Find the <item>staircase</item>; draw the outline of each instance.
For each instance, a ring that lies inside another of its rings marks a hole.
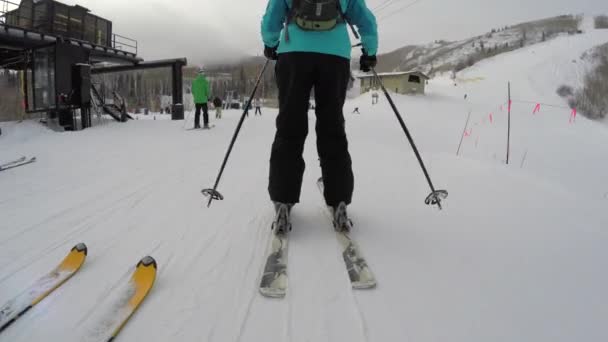
[[[130,119],[133,120],[133,118],[126,111],[126,107],[125,100],[116,92],[113,93],[115,100],[119,104],[113,103],[106,103],[105,96],[102,96],[95,84],[92,84],[91,89],[91,93],[93,100],[95,106],[106,114],[110,115],[114,119],[119,122],[125,122]]]

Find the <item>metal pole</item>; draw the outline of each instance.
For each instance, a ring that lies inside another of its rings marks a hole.
[[[471,114],[471,111],[469,111],[465,125],[463,132],[461,136],[460,142],[457,151],[457,155],[458,157],[461,147],[464,137],[465,134],[467,129]]]
[[[511,121],[511,104],[512,106],[511,97],[511,91],[510,82],[508,82],[508,126],[507,145],[506,162],[507,166],[509,164],[510,150],[510,141]]]

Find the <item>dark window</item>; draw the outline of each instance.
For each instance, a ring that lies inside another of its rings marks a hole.
[[[84,40],[91,42],[95,42],[95,35],[96,17],[95,17],[91,15],[85,15],[84,22]]]
[[[54,107],[55,103],[55,61],[54,57],[55,49],[52,47],[50,48],[39,49],[34,51],[34,80],[33,84],[34,98],[34,109],[42,109]]]
[[[32,26],[33,3],[30,1],[23,1],[20,5],[18,10],[18,25],[16,26],[27,28],[31,28]]]
[[[69,36],[73,38],[79,39],[83,39],[83,30],[84,12],[81,8],[75,7],[77,8],[70,8],[69,15]]]
[[[416,75],[409,75],[408,82],[411,83],[421,83],[421,79],[420,76]]]
[[[69,15],[69,8],[66,6],[55,2],[55,13],[53,23],[53,30],[55,34],[62,35],[66,35],[68,31]]]
[[[94,43],[101,45],[108,46],[109,46],[108,41],[108,22],[102,19],[98,19],[97,22],[97,30]]]
[[[34,10],[34,18],[33,29],[41,31],[49,31],[48,18],[48,5],[46,2],[42,2],[35,5]]]

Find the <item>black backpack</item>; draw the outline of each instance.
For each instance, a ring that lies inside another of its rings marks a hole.
[[[292,0],[292,6],[288,14],[287,23],[293,22],[301,29],[309,31],[328,31],[333,29],[340,23],[345,21],[344,14],[341,8],[340,0]]]

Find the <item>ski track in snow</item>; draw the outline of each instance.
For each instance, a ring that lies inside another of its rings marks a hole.
[[[1,123],[0,160],[10,161],[22,156],[37,156],[37,163],[0,173],[0,305],[10,300],[56,266],[74,244],[84,241],[90,249],[86,262],[76,275],[0,334],[0,342],[96,340],[95,327],[103,327],[137,261],[150,254],[159,262],[156,285],[118,337],[119,341],[238,341],[317,342],[442,341],[465,342],[507,341],[552,342],[607,340],[606,326],[608,277],[605,270],[608,218],[605,179],[608,129],[580,116],[569,125],[569,108],[545,107],[533,116],[533,104],[513,102],[511,165],[504,165],[506,128],[506,83],[511,80],[514,99],[568,106],[554,91],[562,84],[577,85],[588,65],[579,57],[586,51],[608,40],[608,31],[591,30],[583,35],[565,36],[489,59],[459,73],[457,87],[447,78],[431,79],[426,96],[393,96],[422,154],[436,187],[451,191],[442,213],[422,204],[429,191],[412,152],[385,99],[373,107],[369,93],[348,101],[344,108],[355,177],[355,195],[349,211],[355,224],[352,233],[379,282],[375,290],[352,290],[336,238],[315,184],[320,174],[313,129],[305,147],[306,170],[300,203],[294,208],[288,260],[289,289],[284,299],[266,299],[257,292],[273,215],[267,192],[268,163],[276,110],[266,109],[263,117],[247,117],[218,189],[227,198],[208,207],[200,191],[212,185],[241,112],[228,110],[212,131],[184,131],[184,121],[138,120],[123,124],[110,123],[80,132],[54,134],[35,122]],[[460,155],[454,156],[468,111],[472,136],[464,138]],[[311,111],[308,125],[314,128],[315,118]],[[362,115],[351,115],[353,107],[359,107]]]

